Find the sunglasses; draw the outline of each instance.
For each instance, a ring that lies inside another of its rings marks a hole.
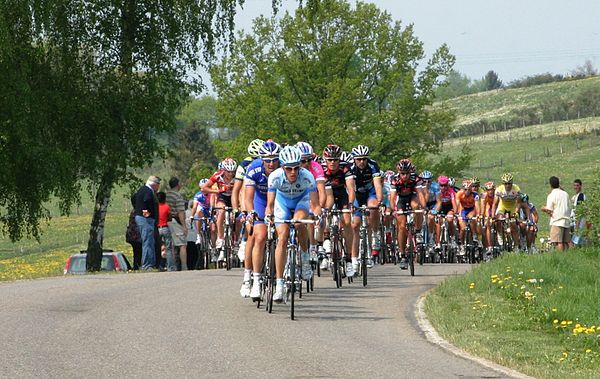
[[[337,158],[326,158],[325,160],[329,162],[339,161],[341,159]]]
[[[410,174],[410,172],[400,172],[401,175],[406,175]]]
[[[353,159],[356,161],[366,161],[367,158],[363,157],[357,158],[359,157]]]
[[[299,171],[300,167],[296,166],[297,167],[284,167],[285,171],[288,172],[294,172]]]
[[[446,187],[449,185],[447,184],[440,184],[441,187]]]
[[[303,164],[309,163],[312,162],[312,159],[302,159],[300,162]]]
[[[271,163],[276,162],[280,159],[276,158],[262,158],[262,161],[266,163]]]

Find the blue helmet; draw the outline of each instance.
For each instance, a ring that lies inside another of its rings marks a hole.
[[[314,152],[312,147],[309,143],[305,142],[299,142],[294,146],[300,150],[302,157],[308,157],[312,158],[314,156]]]
[[[267,140],[267,141],[263,143],[259,150],[259,154],[261,158],[273,157],[277,157],[281,149],[280,145],[276,143],[271,140]]]

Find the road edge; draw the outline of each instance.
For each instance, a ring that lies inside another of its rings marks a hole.
[[[522,373],[483,358],[475,356],[451,344],[438,334],[428,319],[424,309],[424,302],[430,290],[419,296],[419,297],[415,305],[415,316],[420,329],[423,331],[427,340],[432,343],[453,354],[462,358],[473,361],[483,366],[508,376],[521,379],[536,379]]]

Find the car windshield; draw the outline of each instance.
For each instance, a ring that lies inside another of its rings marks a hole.
[[[69,267],[69,272],[86,272],[86,256],[73,256],[71,262],[70,269]],[[111,271],[115,270],[113,256],[111,255],[103,255],[102,259],[101,268],[102,271]]]

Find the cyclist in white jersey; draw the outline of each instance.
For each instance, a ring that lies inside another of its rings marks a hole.
[[[299,219],[308,219],[310,209],[317,216],[322,213],[316,188],[316,182],[312,174],[306,169],[300,167],[301,154],[300,150],[292,146],[287,146],[281,151],[279,156],[281,167],[269,175],[268,182],[267,204],[265,212],[265,218],[275,222],[278,238],[275,255],[276,275],[276,288],[273,300],[280,303],[283,299],[284,281],[283,277],[286,257],[285,250],[289,233],[289,228],[287,224],[277,223],[277,220]],[[300,224],[297,226],[298,238],[303,264],[302,271],[304,279],[311,277],[312,273],[309,259],[305,225]]]

